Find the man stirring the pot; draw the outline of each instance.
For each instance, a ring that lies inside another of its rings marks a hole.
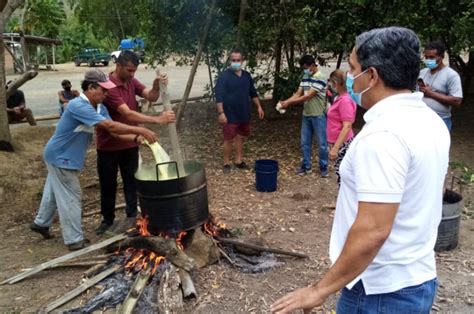
[[[134,174],[138,166],[138,143],[126,142],[111,136],[107,133],[99,130],[97,134],[97,164],[100,187],[102,222],[96,231],[97,234],[102,234],[112,226],[115,216],[115,207],[117,184],[117,174],[119,167],[123,183],[126,206],[125,210],[127,217],[137,217],[137,198]],[[160,91],[159,85],[160,81],[167,85],[168,81],[167,75],[163,75],[153,81],[152,88],[147,88],[138,80],[134,76],[139,63],[138,55],[131,51],[125,50],[120,53],[117,61],[115,70],[110,74],[110,80],[117,86],[110,90],[104,103],[108,109],[113,120],[130,125],[136,125],[140,123],[165,124],[175,122],[175,114],[171,111],[164,112],[159,116],[149,116],[139,113],[136,96],[142,97],[152,102],[156,101],[159,97]]]

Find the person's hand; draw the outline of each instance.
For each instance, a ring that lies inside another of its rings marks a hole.
[[[161,74],[159,80],[163,85],[167,86],[168,84],[168,78],[167,74]]]
[[[150,130],[149,130],[145,128],[140,128],[140,135],[144,137],[150,144],[155,142],[157,141],[157,137],[155,133]],[[137,140],[138,142],[138,139]]]
[[[176,116],[174,112],[175,111],[169,110],[171,111],[163,111],[157,119],[157,123],[164,124],[175,123],[176,121]]]
[[[334,146],[330,149],[329,154],[329,159],[332,161],[336,160],[338,155],[338,149]]]
[[[258,106],[258,112],[259,118],[261,121],[264,117],[264,112],[261,106]]]
[[[322,305],[325,299],[324,297],[319,294],[317,288],[313,286],[303,288],[299,289],[288,294],[278,300],[271,305],[271,313],[290,313],[295,310],[302,309],[306,313],[310,313],[313,308]]]
[[[136,137],[136,142],[141,145],[145,144],[146,139],[145,138],[144,136],[140,135],[138,135],[137,139]]]
[[[289,105],[287,101],[281,100],[280,103],[282,109],[285,109],[289,107]]]
[[[218,123],[223,125],[227,123],[227,118],[225,114],[226,113],[220,113],[218,117]]]
[[[21,112],[21,108],[19,107],[14,107],[13,110],[15,114],[20,114]]]
[[[431,89],[429,85],[420,85],[419,88],[420,91],[423,92],[426,97],[427,97],[431,96],[433,91]]]

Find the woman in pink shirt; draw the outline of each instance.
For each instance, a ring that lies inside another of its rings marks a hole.
[[[327,113],[327,140],[330,147],[329,155],[329,159],[335,162],[334,168],[338,177],[337,181],[340,185],[339,166],[354,136],[352,129],[352,125],[355,120],[356,110],[356,105],[355,103],[347,92],[345,81],[345,75],[343,71],[337,69],[330,74],[329,83],[336,92],[337,96]]]

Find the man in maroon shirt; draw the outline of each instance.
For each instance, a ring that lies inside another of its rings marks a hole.
[[[97,129],[97,165],[99,178],[101,198],[101,213],[103,217],[102,223],[96,231],[97,234],[103,234],[113,223],[115,216],[115,206],[117,183],[117,172],[119,167],[124,187],[126,206],[125,210],[128,217],[137,217],[137,198],[134,174],[138,166],[138,143],[132,142],[126,142],[112,136],[108,133]],[[152,102],[156,101],[159,97],[159,87],[160,81],[167,85],[168,80],[167,76],[163,75],[153,81],[152,89],[148,88],[134,77],[140,60],[134,52],[123,50],[118,58],[115,69],[108,78],[117,86],[109,91],[104,102],[113,120],[135,126],[139,123],[146,123],[165,124],[176,121],[174,112],[164,112],[159,116],[149,116],[139,113],[136,96],[142,97]]]

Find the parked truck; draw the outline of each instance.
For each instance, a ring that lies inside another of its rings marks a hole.
[[[86,63],[91,67],[95,65],[100,63],[104,65],[104,66],[108,66],[110,60],[110,56],[106,53],[101,52],[100,49],[96,48],[84,48],[80,50],[80,52],[75,56],[74,57],[74,62],[76,66],[80,66],[82,63]]]
[[[114,63],[115,63],[121,51],[125,50],[129,50],[135,52],[137,55],[141,63],[143,63],[145,59],[145,44],[143,40],[139,38],[135,38],[133,39],[125,39],[121,40],[118,50],[111,53],[111,58]]]

